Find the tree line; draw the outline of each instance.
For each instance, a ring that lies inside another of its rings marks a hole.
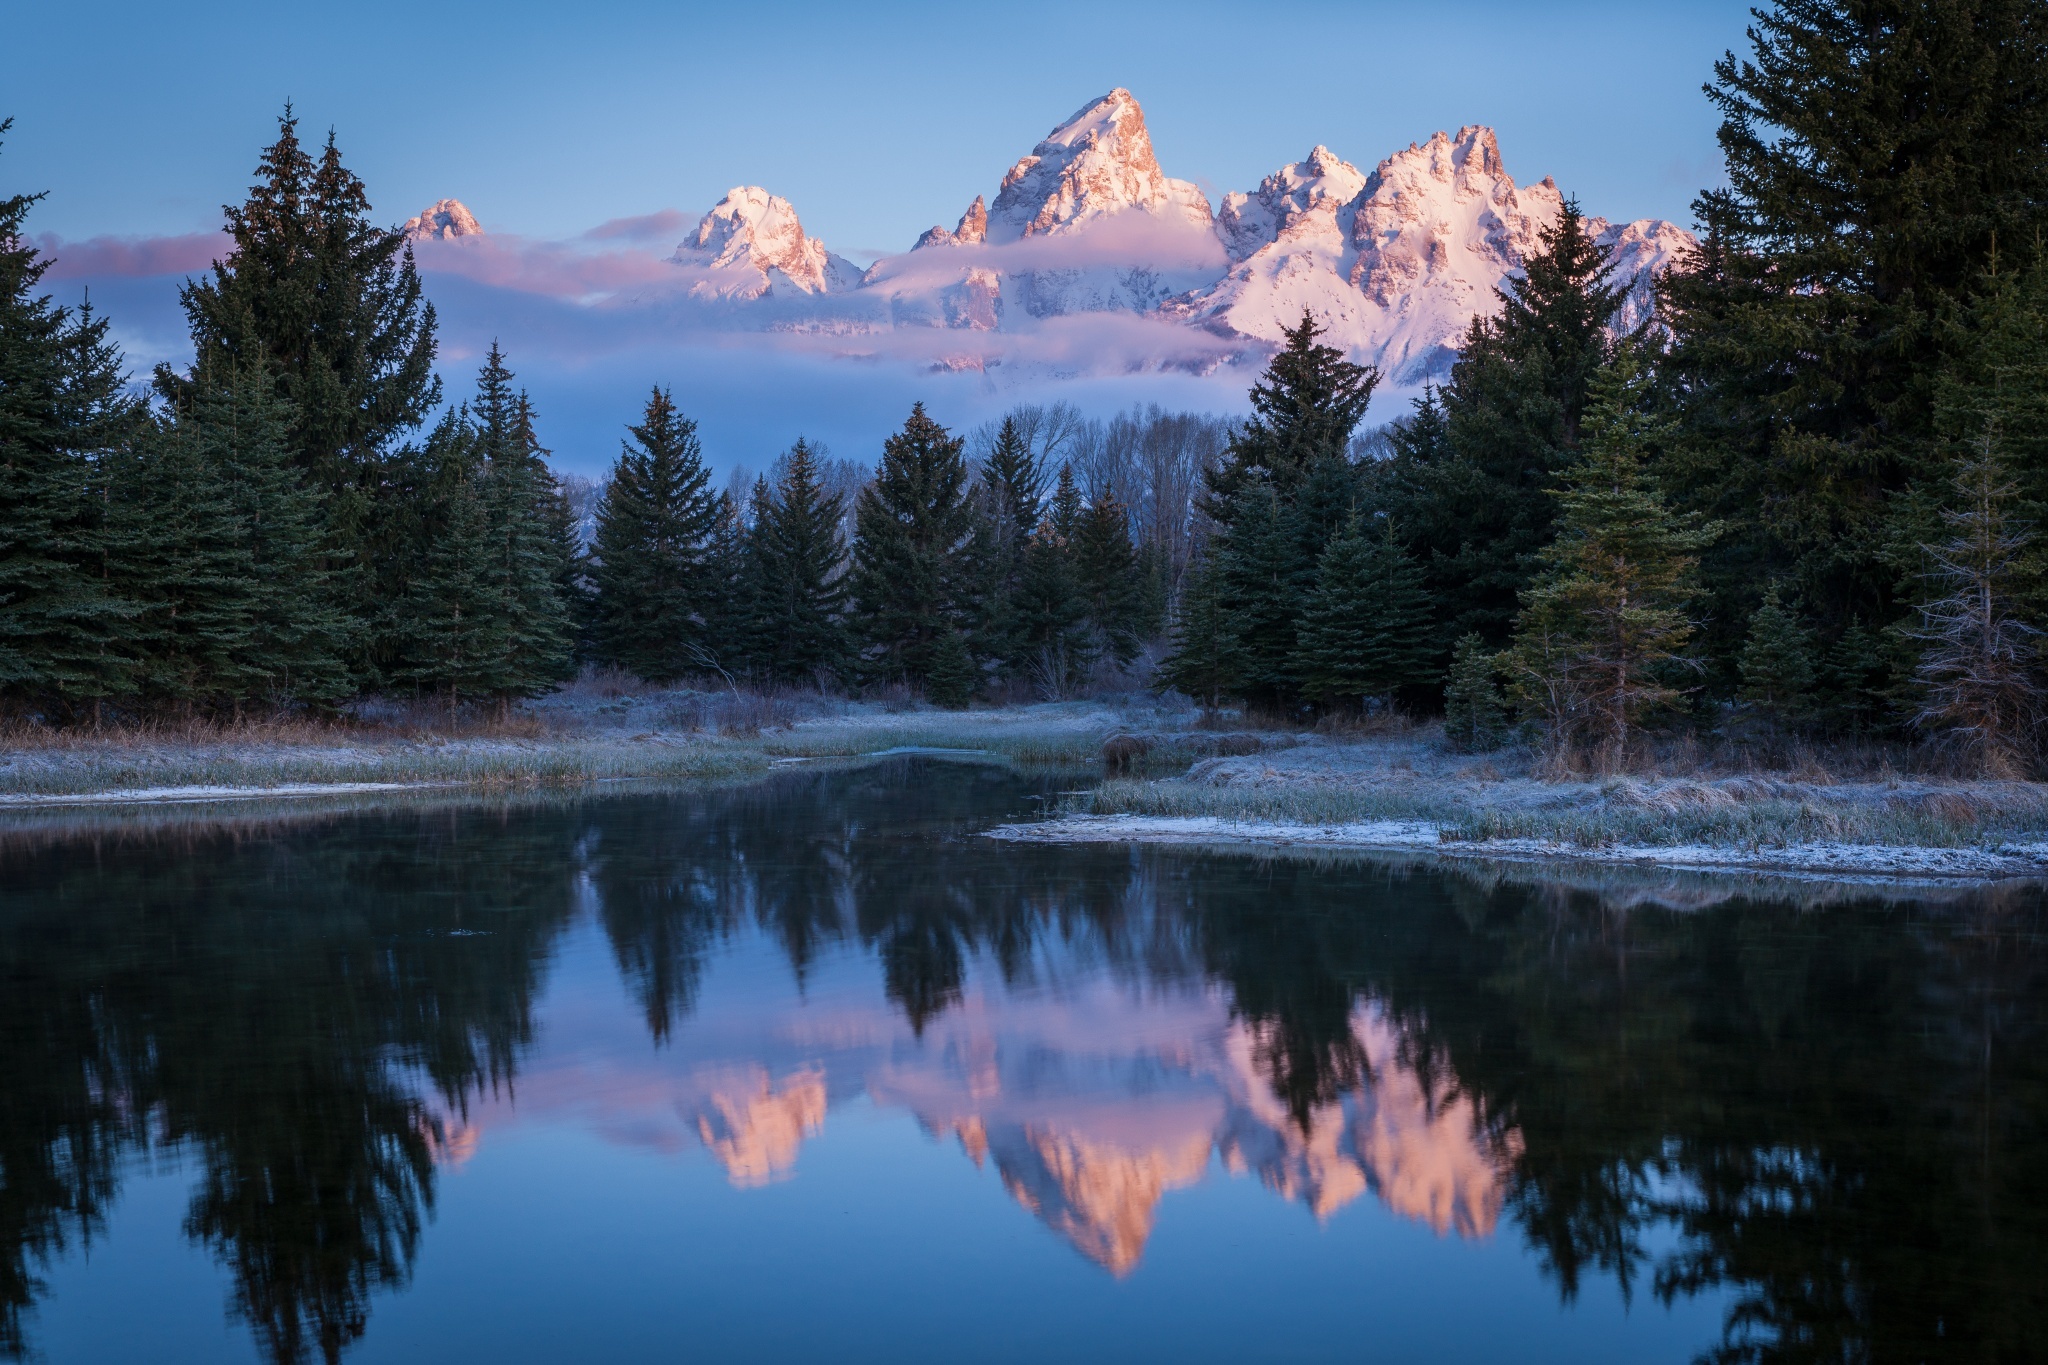
[[[187,370],[157,369],[149,402],[128,393],[102,318],[35,295],[44,265],[20,230],[32,198],[0,200],[0,697],[62,720],[116,707],[234,712],[258,703],[327,706],[370,689],[510,704],[595,661],[660,681],[702,675],[763,683],[908,684],[945,703],[1014,690],[1062,697],[1164,645],[1160,684],[1287,713],[1393,706],[1443,714],[1455,742],[1482,749],[1526,722],[1559,748],[1626,764],[1660,726],[1691,723],[1739,738],[1933,736],[2008,776],[2035,768],[2042,711],[2037,640],[2048,614],[2048,560],[2033,530],[2044,506],[2048,207],[2048,7],[2039,0],[1785,0],[1714,71],[1728,183],[1696,200],[1701,246],[1658,281],[1655,313],[1631,333],[1616,327],[1626,285],[1572,203],[1469,331],[1445,380],[1376,431],[1365,420],[1381,376],[1323,343],[1313,317],[1290,329],[1237,423],[1155,412],[1090,423],[1067,407],[1020,409],[968,441],[916,408],[858,483],[801,440],[753,485],[714,490],[694,425],[659,388],[629,432],[584,546],[504,356],[492,350],[469,400],[446,410],[434,371],[435,321],[399,232],[378,226],[332,141],[312,155],[288,112],[245,204],[227,211],[232,250],[183,295],[195,352]]]
[[[1859,0],[1787,0],[1757,18],[1746,57],[1724,56],[1710,85],[1729,184],[1697,198],[1701,246],[1658,281],[1656,315],[1627,335],[1614,326],[1625,286],[1573,203],[1465,339],[1448,376],[1382,432],[1386,458],[1355,459],[1356,434],[1379,376],[1320,343],[1312,318],[1292,329],[1203,493],[1208,551],[1177,611],[1166,677],[1195,696],[1247,698],[1281,710],[1383,701],[1443,711],[1454,739],[1487,748],[1519,714],[1558,748],[1627,763],[1659,724],[1698,723],[1738,737],[1922,735],[1953,746],[1990,774],[2015,777],[2038,768],[2042,702],[2038,637],[2048,618],[2048,560],[2034,531],[2048,496],[2041,415],[2048,398],[2048,101],[2048,6],[2035,2],[1877,4]]]

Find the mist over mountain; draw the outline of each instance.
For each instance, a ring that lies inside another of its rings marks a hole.
[[[1390,384],[1407,388],[1444,375],[1471,320],[1497,309],[1496,289],[1518,270],[1562,211],[1566,195],[1549,177],[1520,186],[1506,169],[1495,130],[1474,124],[1412,144],[1364,170],[1322,145],[1213,207],[1201,189],[1162,170],[1137,98],[1120,87],[1074,112],[999,178],[992,197],[977,195],[951,228],[935,223],[906,249],[862,269],[804,230],[797,206],[759,186],[735,186],[676,244],[663,273],[619,263],[617,287],[581,280],[582,301],[612,308],[664,295],[667,326],[774,335],[782,345],[834,358],[907,361],[921,368],[1045,379],[1177,371],[1198,376],[1262,363],[1284,327],[1310,311],[1354,357],[1379,365]],[[496,283],[560,294],[564,284],[531,245],[496,253],[460,201],[445,199],[406,224],[428,269],[475,275],[487,268]],[[1647,313],[1650,281],[1695,241],[1666,219],[1616,223],[1590,218],[1632,295],[1619,324],[1631,327]]]

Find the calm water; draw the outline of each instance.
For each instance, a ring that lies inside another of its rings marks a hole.
[[[1190,851],[1021,848],[974,837],[1052,788],[996,769],[909,759],[848,774],[793,773],[735,792],[0,833],[0,1352],[57,1362],[374,1361],[1890,1360],[2039,1358],[2048,1337],[2048,918],[2032,890],[1916,902],[1814,892],[1798,904],[1683,888],[1560,886],[1451,869]]]

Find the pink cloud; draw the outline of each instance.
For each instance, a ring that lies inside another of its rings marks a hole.
[[[652,241],[673,243],[688,233],[699,222],[700,215],[688,214],[672,209],[665,209],[649,214],[611,219],[581,234],[583,239],[595,241]]]
[[[677,270],[659,257],[643,250],[583,250],[571,244],[495,234],[414,243],[415,256],[423,271],[458,276],[485,285],[563,299],[589,301],[626,291],[677,283]]]
[[[53,279],[89,277],[142,277],[170,274],[193,274],[204,270],[230,249],[230,239],[223,232],[213,231],[172,236],[140,237],[99,236],[70,243],[50,233],[36,238],[37,250],[54,261],[47,277]]]

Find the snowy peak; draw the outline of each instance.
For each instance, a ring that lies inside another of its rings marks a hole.
[[[858,286],[861,274],[857,267],[828,251],[820,240],[806,235],[791,203],[756,186],[733,187],[699,222],[693,234],[678,246],[672,261],[701,268],[706,276],[690,292],[705,297],[748,299],[778,292],[821,294]]]
[[[407,239],[415,241],[432,240],[452,240],[461,237],[483,235],[483,231],[475,218],[461,201],[451,198],[441,200],[406,221],[401,229]]]
[[[1168,178],[1158,164],[1140,106],[1128,90],[1119,87],[1082,108],[1055,129],[1004,175],[996,200],[988,212],[987,240],[1001,242],[1074,230],[1094,220],[1131,209],[1208,227],[1213,219],[1207,198],[1193,184]]]
[[[988,212],[983,197],[978,194],[955,228],[949,231],[938,224],[927,230],[913,245],[913,250],[934,246],[977,245],[985,241],[988,227]]]
[[[1303,160],[1267,176],[1254,193],[1233,192],[1225,196],[1215,227],[1233,261],[1241,261],[1281,237],[1311,213],[1333,214],[1360,194],[1367,176],[1320,144]]]

